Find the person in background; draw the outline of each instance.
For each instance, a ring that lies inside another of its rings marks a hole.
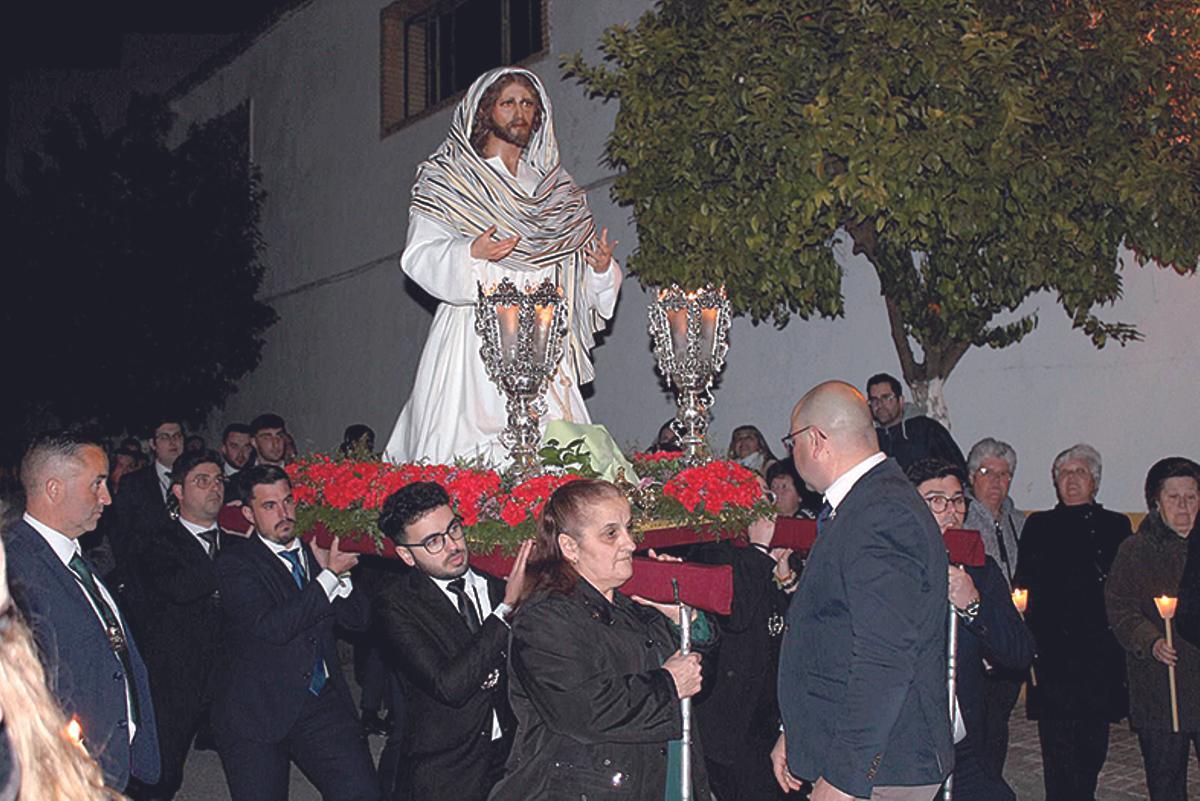
[[[867,384],[867,397],[875,424],[881,450],[896,460],[903,469],[925,458],[940,458],[962,467],[964,463],[962,453],[947,429],[934,419],[920,414],[905,419],[905,404],[900,381],[885,372],[869,377]]]
[[[132,577],[138,573],[138,558],[147,538],[170,522],[168,507],[170,471],[176,459],[182,454],[185,436],[182,423],[178,418],[162,417],[151,426],[149,438],[153,460],[150,466],[122,478],[121,487],[105,520],[105,528],[117,566],[121,573],[118,584],[129,582],[133,585]],[[133,605],[138,603],[134,585],[127,594],[119,585],[117,591]],[[139,610],[130,608],[129,612],[135,619]]]
[[[365,424],[352,424],[345,429],[342,442],[338,448],[339,455],[343,457],[357,456],[361,458],[369,458],[375,456],[375,431]]]
[[[206,444],[204,438],[198,434],[187,435],[184,445],[184,452],[202,452],[206,450]]]
[[[757,472],[764,476],[768,468],[777,461],[760,430],[752,425],[743,425],[734,429],[727,452],[727,458]]]
[[[255,458],[255,453],[253,445],[253,432],[247,424],[235,422],[227,425],[223,431],[221,445],[221,455],[223,459],[224,472],[228,479],[247,467],[252,466]]]
[[[973,801],[1014,801],[1015,795],[1002,776],[991,775],[984,767],[984,750],[988,731],[986,693],[988,665],[1001,666],[1012,671],[1027,671],[1034,657],[1034,640],[1012,602],[1008,585],[994,559],[987,555],[983,566],[950,565],[949,570],[949,601],[953,605],[958,627],[956,695],[959,715],[955,725],[962,724],[956,744],[952,788],[956,797]],[[961,468],[943,460],[930,459],[913,464],[906,473],[929,508],[944,536],[949,529],[962,529],[967,502],[964,492],[965,476]]]
[[[286,462],[287,439],[286,434],[286,425],[284,419],[277,414],[265,413],[254,418],[250,425],[255,451],[257,455],[256,464],[282,467]]]
[[[651,447],[646,451],[649,453],[672,452],[680,452],[681,448],[679,442],[679,437],[673,427],[674,417],[663,424],[660,428]]]
[[[966,493],[969,503],[963,528],[980,532],[986,554],[996,562],[1010,590],[1016,569],[1020,537],[1025,523],[1025,515],[1016,508],[1009,492],[1017,466],[1017,455],[1009,444],[989,437],[978,441],[970,450],[967,461],[967,470],[970,486]],[[984,769],[989,775],[1002,780],[1009,742],[1009,719],[1018,699],[1025,674],[1007,670],[993,664],[986,672],[984,729],[978,753]]]
[[[126,475],[136,472],[144,465],[144,455],[139,451],[132,450],[123,446],[115,451],[112,458],[109,479],[110,492],[115,498],[119,491],[121,479]]]
[[[1175,638],[1173,647],[1167,645],[1163,622],[1153,599],[1159,596],[1179,597],[1189,546],[1189,535],[1193,532],[1200,507],[1200,464],[1180,456],[1158,460],[1148,471],[1144,489],[1148,512],[1135,535],[1122,543],[1113,562],[1105,593],[1108,617],[1112,630],[1124,649],[1129,689],[1129,719],[1140,744],[1150,801],[1178,801],[1187,799],[1188,760],[1193,747],[1200,749],[1200,649],[1185,637]],[[1168,665],[1175,668],[1178,693],[1179,732],[1173,732],[1168,683]]]
[[[1105,608],[1105,585],[1118,548],[1132,533],[1127,516],[1107,510],[1095,501],[1101,478],[1101,454],[1084,443],[1060,452],[1053,462],[1052,475],[1059,501],[1054,509],[1029,515],[1023,530],[1014,585],[1029,591],[1025,618],[1037,643],[1036,684],[1027,685],[1027,715],[1036,722],[1042,752],[1046,801],[1073,801],[1092,798],[1108,752],[1109,725],[1126,716],[1128,704],[1123,650],[1110,629]]]
[[[103,773],[96,761],[64,734],[68,726],[68,720],[47,685],[47,675],[40,662],[34,637],[21,615],[8,590],[5,551],[0,539],[0,800],[9,801],[16,799],[62,799],[72,801],[116,801],[121,798],[119,793],[105,785]]]
[[[767,487],[773,496],[776,509],[781,517],[815,519],[821,506],[821,496],[808,488],[797,473],[791,459],[778,460],[767,469],[766,476]]]

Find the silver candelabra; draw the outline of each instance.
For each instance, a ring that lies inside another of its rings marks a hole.
[[[560,362],[567,325],[567,309],[560,289],[549,279],[522,291],[506,277],[497,285],[487,290],[479,283],[475,327],[482,340],[480,354],[489,376],[506,397],[507,425],[501,436],[501,443],[508,449],[516,469],[522,473],[534,473],[539,465],[537,456],[540,440],[540,418],[544,410],[543,395]]]
[[[723,367],[728,346],[731,308],[723,286],[715,288],[711,286],[688,292],[674,285],[660,291],[649,307],[649,326],[654,342],[654,352],[659,370],[674,385],[679,409],[672,426],[678,435],[687,463],[702,463],[710,458],[705,442],[709,410],[713,402],[711,387],[714,378]]]

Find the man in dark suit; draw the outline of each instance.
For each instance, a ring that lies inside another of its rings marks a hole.
[[[233,801],[287,798],[290,762],[295,762],[327,801],[375,801],[380,797],[374,769],[339,662],[333,631],[334,624],[360,631],[368,625],[370,607],[362,593],[356,593],[348,576],[358,557],[340,552],[336,540],[328,550],[305,546],[295,534],[295,504],[288,475],[277,466],[259,465],[248,469],[245,479],[246,501],[241,510],[256,531],[247,542],[221,550],[215,563],[224,627],[224,647],[211,714],[213,733]]]
[[[220,644],[220,611],[214,560],[222,544],[215,519],[222,505],[224,476],[219,456],[213,451],[183,453],[173,464],[171,492],[178,504],[180,518],[148,539],[140,561],[139,582],[146,602],[140,635],[150,673],[151,687],[158,718],[163,771],[154,795],[159,798],[172,798],[183,780],[183,769],[191,743],[204,721],[212,691],[213,672]]]
[[[105,507],[112,503],[106,485],[109,465],[103,448],[72,433],[58,432],[37,438],[22,459],[21,476],[26,496],[25,515],[4,533],[12,594],[33,632],[52,691],[68,716],[76,716],[81,724],[85,747],[100,763],[107,785],[122,792],[132,777],[147,784],[158,780],[160,764],[155,714],[145,665],[124,619],[111,594],[79,550],[78,537],[95,528]]]
[[[946,680],[948,560],[935,519],[896,463],[880,452],[865,397],[848,383],[827,381],[807,393],[793,409],[788,443],[797,469],[808,485],[825,495],[817,539],[790,607],[779,669],[779,700],[784,729],[772,754],[777,779],[785,790],[800,789],[799,776],[814,783],[810,801],[866,798],[905,801],[930,801],[953,766],[954,755]]]
[[[472,572],[462,522],[450,507],[447,492],[435,482],[415,482],[393,493],[384,503],[379,526],[394,543],[398,556],[413,569],[383,586],[375,606],[383,637],[385,660],[396,672],[406,691],[405,724],[393,730],[381,759],[380,772],[385,797],[391,801],[483,801],[502,774],[515,724],[507,700],[506,652],[510,633],[505,617],[510,614],[521,589],[530,542],[523,544],[507,583]]]

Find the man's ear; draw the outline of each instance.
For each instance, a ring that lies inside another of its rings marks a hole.
[[[65,483],[60,477],[52,476],[44,482],[43,486],[45,497],[54,504],[59,503],[65,496]]]
[[[395,551],[400,560],[410,567],[415,567],[415,560],[410,549],[399,545],[393,545]]]
[[[248,504],[244,504],[239,508],[245,520],[253,526],[255,522],[252,512]]]
[[[178,501],[182,501],[182,484],[172,484],[170,488],[171,492]]]

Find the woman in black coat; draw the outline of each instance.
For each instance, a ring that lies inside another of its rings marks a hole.
[[[1108,625],[1105,607],[1105,583],[1120,544],[1132,534],[1128,517],[1105,509],[1094,500],[1100,481],[1100,455],[1088,445],[1077,445],[1056,456],[1052,472],[1060,503],[1052,510],[1030,515],[1023,530],[1014,585],[1028,590],[1027,621],[1037,643],[1036,686],[1028,686],[1027,711],[1029,718],[1037,721],[1043,759],[1046,801],[1072,801],[1094,798],[1098,774],[1107,758],[1109,725],[1126,716],[1128,703],[1123,650]]]
[[[621,491],[607,481],[579,480],[557,489],[543,511],[537,543],[526,570],[531,591],[514,616],[509,661],[510,699],[518,724],[504,779],[493,790],[489,801],[561,801],[565,799],[661,801],[666,798],[669,762],[682,733],[680,701],[697,693],[702,685],[699,654],[681,655],[674,646],[678,638],[666,616],[671,608],[642,605],[616,591],[631,575],[635,544],[629,531],[630,509]],[[710,798],[702,753],[693,730],[692,771],[694,798]]]

